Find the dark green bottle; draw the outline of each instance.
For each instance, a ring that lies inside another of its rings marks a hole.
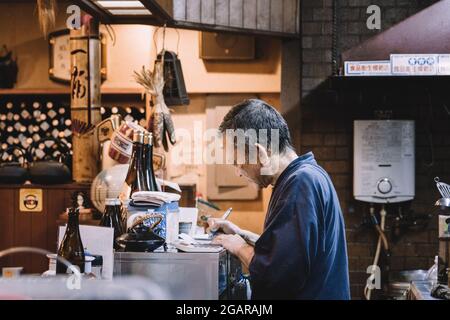
[[[153,150],[152,133],[148,132],[144,132],[144,139],[144,174],[146,185],[146,191],[159,191],[154,172],[153,165]]]
[[[144,172],[145,169],[143,155],[144,157],[144,133],[140,131],[136,131],[133,135],[133,147],[132,154],[128,171],[125,181],[125,185],[128,190],[124,190],[125,198],[130,198],[133,193],[139,191],[147,191],[147,187]]]
[[[74,265],[78,267],[81,273],[84,273],[85,256],[84,249],[81,238],[80,234],[79,225],[79,209],[69,208],[68,211],[68,222],[64,237],[59,247],[57,255],[64,258]],[[67,273],[67,266],[57,260],[56,269],[56,274],[63,274]]]
[[[114,238],[113,245],[114,249],[118,249],[120,247],[116,244],[115,239],[124,233],[121,215],[120,206],[120,200],[113,198],[109,198],[105,200],[105,209],[104,213],[100,222],[100,226],[105,227],[114,228]]]

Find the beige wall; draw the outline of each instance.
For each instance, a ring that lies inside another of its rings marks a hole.
[[[271,194],[271,187],[261,191],[257,200],[213,200],[221,209],[225,210],[229,207],[233,207],[233,213],[229,219],[244,228],[258,233],[262,232],[263,225],[268,202]],[[174,108],[172,115],[176,128],[183,128],[188,130],[193,125],[190,122],[198,121],[202,123],[205,129],[206,125],[207,94],[191,94],[190,97],[191,102],[189,106],[181,106]],[[198,192],[205,196],[207,193],[206,185],[207,187],[206,164],[178,166],[172,167],[170,153],[167,160],[168,163],[167,178],[174,181],[182,182],[184,179],[178,180],[180,176],[184,174],[190,177],[189,181],[195,180]],[[263,94],[257,94],[258,98],[265,100],[270,104],[279,109],[280,107],[280,97],[279,93],[275,93],[269,94],[265,93]],[[217,217],[221,216],[220,212]]]
[[[207,94],[222,93],[246,93],[259,96],[279,108],[280,76],[280,41],[267,38],[257,42],[258,59],[247,62],[205,62],[199,58],[199,33],[195,31],[179,30],[179,56],[181,60],[186,84],[192,102],[190,106],[176,107],[174,118],[179,114],[203,118],[205,114],[204,102]],[[55,88],[63,86],[48,79],[48,43],[40,34],[34,2],[22,3],[13,2],[0,4],[0,45],[5,44],[17,54],[19,67],[17,88]],[[108,37],[108,78],[103,84],[103,88],[125,88],[134,89],[138,88],[132,78],[133,70],[141,69],[142,65],[151,67],[155,58],[156,52],[153,40],[154,28],[150,26],[134,25],[115,25],[116,45],[112,46],[112,41]],[[270,197],[270,190],[265,190],[257,201],[219,201],[218,204],[225,209],[230,206],[236,209],[230,219],[244,228],[261,233],[268,201]],[[177,52],[178,33],[170,28],[166,34],[166,48]],[[60,12],[57,17],[57,26],[55,30],[63,29],[66,17],[64,2],[58,1]],[[156,36],[159,47],[161,47],[161,30]]]
[[[193,93],[253,92],[280,92],[280,40],[268,39],[263,39],[264,50],[258,50],[260,58],[247,62],[205,62],[199,58],[199,35],[198,31],[180,30],[178,34],[174,29],[168,29],[166,33],[166,48],[177,52],[177,43],[179,39],[178,51],[182,64],[187,90]],[[40,34],[34,2],[24,3],[16,3],[12,1],[8,4],[0,3],[0,44],[5,44],[14,51],[18,58],[19,67],[18,88],[51,88],[61,86],[48,79],[48,43]],[[107,55],[108,79],[104,82],[103,87],[108,88],[138,88],[132,79],[133,70],[139,69],[144,65],[148,67],[152,65],[156,54],[153,35],[155,28],[151,26],[137,25],[113,25],[116,36],[116,42],[114,46],[109,38]],[[64,1],[59,7],[56,30],[63,29],[66,17]],[[162,30],[155,36],[160,50],[162,45]],[[102,31],[106,32],[103,26]]]

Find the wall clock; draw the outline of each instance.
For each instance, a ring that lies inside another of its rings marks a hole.
[[[70,29],[64,29],[62,30],[56,31],[49,34],[49,78],[52,80],[57,82],[70,84],[71,73],[70,72]],[[106,38],[104,34],[100,34],[101,52],[101,80],[106,80],[107,71],[106,64]]]

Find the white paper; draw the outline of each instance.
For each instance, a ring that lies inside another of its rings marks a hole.
[[[80,225],[80,234],[83,245],[87,250],[90,254],[101,255],[103,259],[103,266],[102,275],[103,279],[110,280],[112,279],[113,275],[114,251],[113,253],[114,229],[112,228],[94,226]],[[58,249],[65,233],[66,226],[60,226],[59,228],[58,245]]]
[[[179,223],[186,223],[191,224],[191,227],[188,233],[191,237],[195,235],[198,216],[198,209],[194,208],[180,207],[179,210]]]

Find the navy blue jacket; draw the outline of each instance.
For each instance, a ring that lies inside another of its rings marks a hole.
[[[329,176],[316,162],[312,153],[308,153],[292,161],[279,177],[273,189],[265,222],[264,231],[255,245],[255,254],[249,267],[253,299],[350,299],[347,252],[344,221],[336,192]]]

